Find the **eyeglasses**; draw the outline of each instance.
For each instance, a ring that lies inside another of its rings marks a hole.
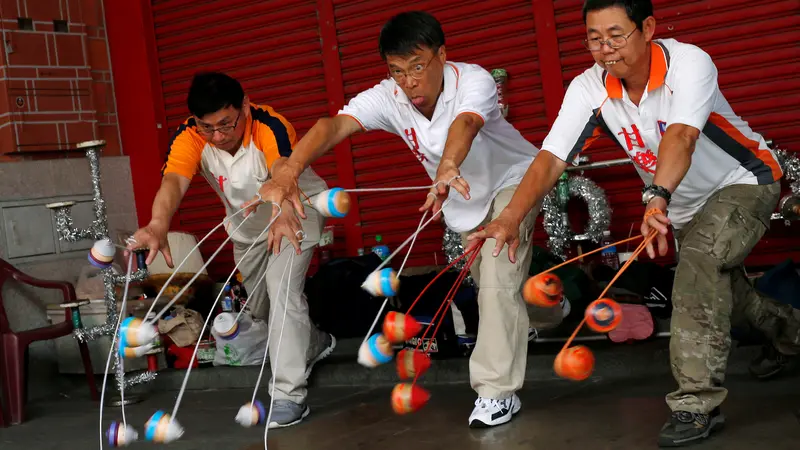
[[[603,44],[609,45],[608,46],[613,49],[617,49],[625,47],[627,43],[627,39],[635,32],[639,29],[636,28],[626,36],[623,35],[613,36],[605,41],[599,38],[587,39],[583,39],[584,46],[589,50],[594,52],[602,50]]]
[[[217,131],[223,134],[227,134],[233,132],[238,125],[238,121],[241,115],[241,109],[239,113],[232,126],[230,125],[225,125],[217,128],[209,127],[211,126],[199,125],[198,130],[199,133],[210,137]]]
[[[437,55],[439,49],[437,49],[432,57],[425,63],[418,63],[413,66],[409,72],[403,71],[399,69],[390,69],[390,75],[395,81],[399,83],[403,81],[407,75],[416,80],[421,80],[426,70],[430,65],[430,64]]]

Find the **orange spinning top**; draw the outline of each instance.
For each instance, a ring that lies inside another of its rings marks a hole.
[[[606,298],[601,298],[590,303],[586,309],[585,316],[587,326],[594,331],[601,333],[609,332],[615,329],[619,324],[622,319],[622,309],[618,303],[613,300]]]
[[[405,414],[415,412],[425,405],[431,396],[428,391],[414,384],[408,383],[399,383],[394,388],[391,395],[391,401],[393,409],[397,414]]]
[[[559,277],[551,273],[541,273],[528,279],[523,287],[523,296],[525,301],[536,306],[545,307],[553,307],[559,304],[563,295],[563,286]]]
[[[561,351],[557,356],[554,363],[554,370],[560,377],[576,381],[581,381],[586,379],[592,374],[595,363],[595,359],[593,354],[590,349],[582,345],[578,345]]]
[[[418,376],[422,376],[431,366],[431,362],[430,357],[423,352],[407,349],[402,349],[397,355],[396,364],[398,375],[401,379],[411,379]]]
[[[383,325],[383,335],[392,343],[401,343],[418,334],[422,330],[422,325],[411,316],[390,310],[385,317]]]

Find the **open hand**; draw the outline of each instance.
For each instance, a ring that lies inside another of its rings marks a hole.
[[[467,238],[470,245],[476,240],[492,238],[496,240],[496,244],[492,256],[497,257],[500,253],[505,245],[508,244],[508,255],[510,263],[516,263],[516,251],[520,244],[519,235],[519,230],[520,222],[512,218],[503,211],[500,215],[488,224],[483,230],[472,233]]]
[[[300,243],[305,237],[305,233],[303,232],[301,223],[291,207],[290,202],[286,199],[282,206],[282,212],[274,221],[268,232],[267,241],[267,251],[272,250],[275,255],[280,254],[282,238],[286,237],[294,248],[297,255],[300,255],[301,251]],[[275,207],[273,211],[278,210]]]

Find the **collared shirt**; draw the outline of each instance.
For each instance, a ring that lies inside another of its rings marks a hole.
[[[572,164],[578,153],[587,148],[604,132],[614,140],[628,153],[645,184],[652,184],[657,167],[660,141],[667,128],[676,123],[688,125],[702,131],[696,143],[689,170],[673,194],[668,213],[674,227],[679,230],[690,221],[714,192],[733,184],[766,185],[782,178],[782,171],[773,152],[760,134],[756,133],[732,109],[718,86],[717,70],[710,56],[698,47],[671,39],[662,39],[651,42],[650,78],[638,106],[631,102],[622,82],[596,64],[574,79],[567,90],[559,115],[541,148]]]
[[[255,197],[261,185],[269,179],[271,167],[278,158],[290,156],[297,140],[295,131],[291,123],[269,106],[250,104],[250,116],[247,120],[242,145],[234,155],[215,147],[198,133],[195,118],[188,118],[176,131],[169,145],[167,160],[162,169],[162,174],[175,173],[190,179],[199,171],[218,195],[226,208],[226,216],[231,217],[246,202]],[[271,218],[271,209],[265,205],[234,233],[244,217],[241,213],[225,223],[225,229],[234,240],[247,244],[266,239],[268,233],[262,233]],[[326,184],[309,166],[300,176],[298,184],[305,195],[312,196],[328,188]]]
[[[382,130],[398,135],[404,140],[433,181],[443,153],[451,124],[460,114],[474,114],[484,122],[460,168],[461,175],[470,185],[470,200],[466,200],[453,189],[449,190],[450,203],[442,210],[448,227],[457,232],[465,232],[476,228],[486,215],[496,194],[504,188],[519,183],[538,150],[504,119],[498,106],[497,88],[492,76],[479,65],[449,62],[444,67],[444,89],[438,99],[431,121],[421,114],[393,79],[387,79],[354,97],[339,113],[355,118],[365,131]]]

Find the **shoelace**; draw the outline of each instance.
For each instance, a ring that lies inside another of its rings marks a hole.
[[[505,399],[501,400],[493,399],[478,398],[475,402],[475,406],[479,406],[483,409],[487,409],[491,406],[498,408],[503,408],[508,406],[507,404],[510,399]]]

